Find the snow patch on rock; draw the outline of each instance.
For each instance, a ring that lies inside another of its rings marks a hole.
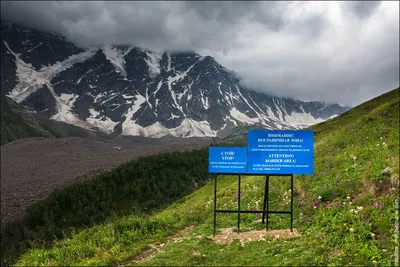
[[[106,45],[102,47],[102,50],[106,57],[114,66],[117,72],[120,72],[126,78],[127,74],[125,67],[125,58],[124,60],[125,53],[117,48],[117,47],[110,45]]]
[[[164,136],[169,135],[176,137],[188,138],[193,137],[202,137],[207,136],[216,137],[217,131],[211,130],[209,123],[206,121],[196,121],[191,119],[185,118],[182,122],[180,126],[171,129],[164,127],[161,123],[157,122],[147,127],[143,127],[134,123],[131,124],[129,129],[122,134],[127,135],[138,135],[155,138],[160,138]]]
[[[104,117],[100,118],[100,112],[97,111],[92,108],[89,109],[90,115],[86,120],[86,121],[103,132],[109,134],[113,132],[115,127],[118,123],[113,121],[109,118],[102,116]]]
[[[149,74],[150,78],[154,78],[160,74],[161,72],[160,62],[162,58],[163,53],[151,52],[146,52],[147,58],[148,59],[144,59],[148,66],[149,70]]]

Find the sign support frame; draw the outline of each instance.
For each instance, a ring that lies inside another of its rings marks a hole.
[[[232,173],[223,174],[225,173],[220,173],[215,175],[214,182],[214,231],[213,235],[216,236],[216,224],[217,220],[216,219],[217,213],[238,213],[238,220],[237,224],[238,228],[238,232],[240,232],[240,213],[262,213],[262,223],[266,222],[266,231],[270,230],[269,229],[269,214],[290,214],[290,231],[293,232],[293,198],[294,178],[294,174],[274,174],[266,175],[266,179],[264,197],[263,210],[241,210],[240,204],[241,194],[240,196],[241,180],[241,175],[248,176],[262,176],[260,175],[242,174],[238,174],[238,210],[217,210],[216,206],[217,198],[217,179],[218,175],[232,175]],[[291,198],[290,211],[284,210],[272,210],[274,211],[269,210],[269,181],[270,176],[281,177],[285,177],[290,176],[291,184],[290,190],[291,194]]]

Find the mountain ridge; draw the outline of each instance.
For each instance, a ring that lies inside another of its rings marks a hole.
[[[306,102],[288,98],[280,98],[252,91],[242,86],[239,78],[210,56],[201,56],[193,52],[154,52],[134,46],[108,45],[96,48],[82,49],[59,35],[46,33],[2,21],[1,28],[2,69],[6,71],[2,78],[2,92],[15,101],[31,108],[53,119],[65,122],[88,129],[96,129],[108,133],[154,137],[169,135],[181,137],[219,136],[225,132],[230,132],[235,126],[259,123],[270,129],[297,129],[336,116],[350,108],[335,104],[328,104],[321,101]]]

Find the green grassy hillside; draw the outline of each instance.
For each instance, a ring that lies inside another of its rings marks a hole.
[[[294,265],[307,266],[314,265],[379,266],[396,266],[395,235],[399,233],[398,216],[399,161],[399,88],[361,105],[336,118],[312,127],[315,132],[315,173],[311,175],[295,175],[295,219],[293,223],[301,236],[284,240],[267,237],[259,241],[251,241],[245,244],[235,241],[229,244],[216,243],[211,238],[213,231],[213,181],[192,194],[179,200],[163,211],[150,215],[133,215],[116,217],[90,228],[77,231],[70,237],[56,241],[51,248],[41,248],[39,243],[19,258],[17,265],[117,265],[207,265]],[[265,177],[247,176],[242,178],[242,209],[261,209]],[[236,208],[237,186],[237,176],[219,176],[217,208]],[[272,177],[270,188],[270,209],[289,209],[289,179],[282,177]],[[256,214],[242,215],[242,231],[263,229],[264,225],[256,224],[255,220],[261,218]],[[288,215],[272,214],[270,220],[270,229],[288,229],[290,224]],[[218,214],[218,228],[237,226],[236,214]],[[155,246],[162,251],[150,258],[145,250]],[[174,235],[174,239],[167,239],[167,235]],[[148,261],[135,261],[146,257]]]
[[[61,122],[39,117],[25,112],[18,104],[5,96],[1,96],[1,145],[23,138],[36,137],[61,137],[76,136],[83,137],[88,136],[89,132],[84,129]]]

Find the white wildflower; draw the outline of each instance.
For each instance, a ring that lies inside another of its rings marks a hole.
[[[360,206],[355,207],[358,209],[356,210],[360,210],[360,211],[364,209],[362,208],[364,207]]]
[[[375,237],[375,234],[373,233],[370,234],[372,235],[370,236]]]
[[[350,228],[350,232],[353,232],[355,230],[352,228]]]
[[[320,196],[318,196],[318,200],[319,200],[323,197]]]
[[[358,157],[354,156],[353,159],[356,160],[357,158]]]

